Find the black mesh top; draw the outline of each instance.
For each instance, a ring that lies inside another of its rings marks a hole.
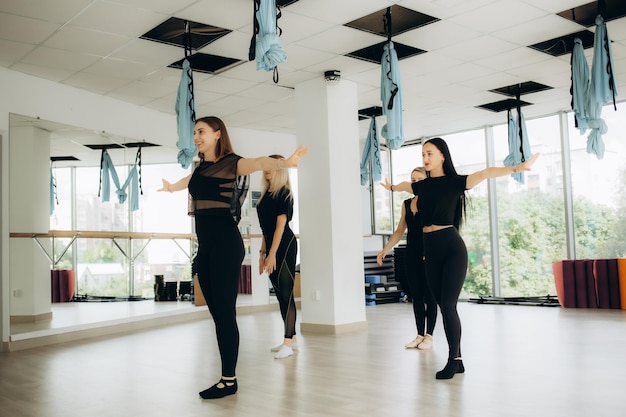
[[[192,174],[188,187],[190,196],[188,214],[193,215],[231,216],[230,208],[233,195],[234,184],[237,177],[237,164],[241,157],[235,154],[230,154],[215,162],[201,161]]]

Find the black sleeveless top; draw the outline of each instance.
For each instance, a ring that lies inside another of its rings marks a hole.
[[[234,186],[237,178],[237,164],[241,157],[235,154],[230,154],[215,162],[201,161],[194,171],[190,179],[188,187],[189,191],[189,204],[188,215],[203,215],[231,217],[231,200],[233,197]]]
[[[405,220],[407,227],[407,247],[419,249],[423,246],[423,233],[422,229],[421,216],[419,211],[414,214],[411,209],[410,205],[413,198],[409,198],[404,201],[405,215]]]

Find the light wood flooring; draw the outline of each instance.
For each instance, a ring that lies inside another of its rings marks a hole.
[[[201,400],[197,392],[215,383],[219,376],[219,360],[212,321],[191,315],[189,321],[116,335],[103,336],[0,354],[0,417],[89,417],[112,416],[156,417],[243,416],[265,417],[288,416],[374,416],[413,417],[420,416],[505,417],[528,416],[598,417],[623,416],[626,412],[626,312],[619,310],[591,310],[502,305],[483,305],[461,302],[459,308],[463,324],[463,350],[466,372],[446,381],[435,380],[434,375],[446,362],[447,350],[441,319],[437,326],[431,351],[407,350],[402,346],[415,336],[411,304],[390,304],[366,307],[368,330],[334,336],[310,334],[298,335],[301,350],[287,359],[275,360],[268,349],[282,340],[282,325],[277,306],[273,311],[239,315],[241,342],[238,369],[239,392],[221,400]]]

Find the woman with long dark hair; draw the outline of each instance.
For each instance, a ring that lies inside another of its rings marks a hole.
[[[442,313],[445,333],[449,348],[447,365],[435,375],[437,379],[451,379],[455,374],[465,372],[461,354],[461,324],[457,309],[457,302],[464,283],[468,263],[466,246],[459,233],[466,205],[465,191],[474,187],[486,179],[498,177],[529,170],[538,157],[538,153],[519,165],[506,167],[490,167],[465,176],[457,174],[446,142],[440,138],[433,138],[424,143],[422,149],[423,163],[429,177],[416,183],[405,182],[393,185],[386,181],[382,184],[387,190],[411,192],[419,197],[418,204],[422,218],[426,275],[430,287]]]
[[[276,168],[297,167],[301,158],[309,151],[301,145],[288,159],[279,160],[267,157],[244,158],[234,153],[226,127],[222,120],[213,116],[199,118],[194,125],[194,141],[198,149],[200,162],[191,174],[174,183],[163,180],[161,191],[173,192],[188,188],[190,196],[189,214],[194,216],[198,243],[198,251],[196,257],[199,284],[214,322],[221,361],[221,377],[218,383],[199,393],[202,399],[213,399],[235,394],[238,388],[235,371],[239,347],[239,333],[236,318],[236,300],[241,265],[244,257],[244,247],[238,224],[243,196],[237,194],[236,186],[238,177],[246,176],[254,172]]]

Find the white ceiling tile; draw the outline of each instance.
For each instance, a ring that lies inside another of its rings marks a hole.
[[[528,5],[521,1],[513,0],[500,0],[457,16],[450,18],[450,22],[458,24],[483,33],[491,33],[515,25],[525,23],[531,20],[534,20],[546,15],[545,11],[536,8]],[[497,18],[505,16],[507,18]]]
[[[610,38],[613,42],[626,41],[626,17],[606,22],[607,30]]]
[[[23,17],[9,15],[4,13],[0,13],[0,39],[32,44],[38,44],[51,36],[54,32],[60,28],[59,24]]]
[[[108,56],[111,58],[151,65],[159,67],[171,65],[185,57],[184,49],[179,47],[137,38],[127,43]]]
[[[48,66],[44,66],[28,64],[21,62],[13,65],[11,68],[13,70],[45,79],[56,82],[60,82],[75,73],[75,71],[64,69],[55,68]]]
[[[568,62],[556,59],[552,59],[546,61],[538,62],[531,65],[527,65],[511,69],[506,72],[531,80],[539,80],[543,76],[558,73],[565,73],[571,70]]]
[[[35,47],[30,44],[28,44],[10,41],[0,40],[0,62],[6,62],[7,64],[2,66],[9,67],[12,63],[19,60],[23,57],[30,51]]]
[[[197,52],[231,58],[243,61],[248,61],[249,44],[251,36],[238,31],[234,31],[220,38],[201,49]]]
[[[334,26],[332,23],[327,22],[290,12],[289,7],[282,10],[282,17],[278,23],[282,31],[280,38],[286,44],[292,43],[319,33],[322,33]]]
[[[271,101],[280,100],[294,95],[294,89],[279,86],[272,83],[270,84],[265,83],[263,84],[259,84],[248,89],[239,92],[237,95],[243,97],[248,97],[256,99],[263,100]]]
[[[413,57],[404,59],[400,61],[401,73],[406,74],[408,73],[417,75],[422,74],[433,73],[460,65],[463,61],[451,56],[441,54],[437,52],[430,52],[422,54]]]
[[[89,74],[81,72],[82,73],[77,73],[63,81],[63,83],[68,85],[102,94],[106,93],[124,86],[124,85],[128,84],[128,80],[119,79],[110,77],[104,77],[100,75]]]
[[[254,3],[249,0],[228,0],[227,8],[222,0],[201,0],[195,2],[188,7],[176,14],[177,17],[188,20],[233,30],[251,23],[253,17]]]
[[[380,0],[359,0],[357,8],[355,4],[348,1],[326,0],[317,0],[313,1],[299,1],[289,6],[288,11],[301,14],[324,21],[339,24],[344,24],[357,19],[387,8],[393,5],[394,1]]]
[[[588,0],[552,0],[548,1],[542,0],[525,0],[525,2],[530,4],[538,8],[544,9],[549,12],[556,13],[561,12],[566,10],[586,4],[591,2]]]
[[[497,55],[490,56],[476,61],[476,64],[482,65],[498,71],[504,71],[524,65],[526,65],[548,60],[552,58],[550,55],[525,47],[521,47],[514,50]]]
[[[480,32],[468,28],[449,21],[438,21],[404,33],[394,36],[393,41],[418,48],[427,51],[433,51],[456,43],[460,41],[471,39],[480,36]]]
[[[196,2],[196,0],[178,0],[174,1],[170,0],[121,0],[124,4],[138,8],[150,9],[160,13],[167,14],[175,14],[180,11],[183,10],[190,5]]]
[[[0,1],[0,12],[4,12],[15,15],[53,22],[60,24],[64,24],[83,9],[89,5],[94,0],[63,0],[61,5],[56,1],[27,0],[11,1]]]
[[[321,61],[323,62],[331,59],[335,56],[328,52],[318,50],[302,46],[296,44],[292,44],[285,47],[285,51],[287,56],[287,60],[285,63],[288,67],[297,70],[309,70],[310,66]]]
[[[297,44],[301,46],[328,52],[340,54],[345,54],[351,52],[376,44],[386,41],[384,37],[358,30],[342,26],[336,26],[326,31],[301,40]]]
[[[96,31],[69,26],[64,26],[43,43],[44,46],[75,52],[84,52],[95,55],[102,56],[106,56],[132,39],[132,38],[111,33]]]
[[[218,75],[210,78],[210,79],[200,82],[194,82],[194,85],[197,90],[210,92],[224,94],[234,94],[257,85],[257,82],[246,81]]]
[[[493,35],[501,39],[523,46],[531,45],[583,30],[583,27],[571,21],[555,15],[550,15],[540,18],[529,23],[510,27],[494,33]]]
[[[443,19],[446,18],[450,18],[481,7],[494,1],[495,0],[404,0],[398,2],[399,5],[426,14]]]
[[[112,76],[116,78],[132,80],[143,77],[159,68],[158,66],[117,59],[108,58],[104,58],[85,69],[84,72],[108,77]]]
[[[499,72],[485,77],[477,78],[461,83],[462,84],[471,86],[480,90],[487,91],[499,88],[510,85],[521,83],[529,80],[520,77],[515,75],[502,72]]]
[[[72,26],[88,28],[133,37],[138,37],[164,21],[168,16],[147,9],[128,6],[120,3],[114,3],[101,0],[96,0],[80,14],[75,17],[71,22]]]
[[[77,71],[81,70],[97,61],[99,58],[95,56],[71,52],[45,47],[37,47],[21,60],[23,63],[42,66],[48,66],[53,68]]]
[[[455,45],[446,47],[438,50],[439,53],[465,61],[473,61],[493,55],[498,54],[513,50],[518,47],[511,43],[487,36],[480,36],[482,37],[475,38],[465,41],[460,42]]]

